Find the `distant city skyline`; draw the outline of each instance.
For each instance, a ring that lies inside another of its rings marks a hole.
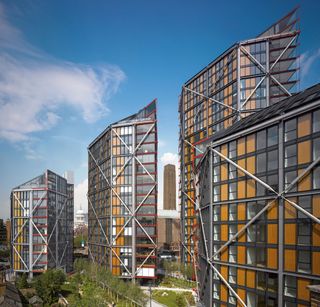
[[[159,162],[159,207],[162,209],[163,166],[169,163],[178,165],[178,98],[182,83],[236,41],[258,35],[255,29],[263,29],[292,9],[297,3],[290,1],[270,1],[263,3],[252,1],[233,2],[233,10],[228,10],[228,19],[224,13],[226,3],[202,1],[197,4],[193,1],[152,3],[145,1],[124,4],[95,1],[95,5],[74,1],[33,1],[15,2],[4,0],[0,6],[0,218],[9,218],[10,190],[47,169],[62,175],[67,169],[75,172],[75,212],[81,206],[87,212],[86,192],[87,188],[87,147],[92,139],[116,119],[125,117],[154,99],[158,98]],[[301,90],[320,81],[320,34],[313,30],[319,27],[318,14],[320,3],[316,1],[302,3],[299,14],[301,18]],[[252,17],[255,21],[252,29]]]

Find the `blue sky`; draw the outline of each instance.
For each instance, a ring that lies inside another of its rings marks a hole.
[[[37,175],[47,168],[62,174],[66,170],[74,170],[76,187],[76,205],[86,207],[84,196],[86,191],[87,159],[86,147],[107,125],[137,111],[153,99],[158,97],[159,161],[161,173],[163,163],[177,163],[178,135],[178,97],[183,83],[236,41],[254,37],[297,5],[295,1],[190,1],[147,1],[143,0],[131,1],[47,1],[43,0],[13,1],[0,2],[0,216],[8,218],[10,190],[15,186]],[[300,5],[301,31],[300,50],[305,68],[302,73],[301,89],[320,81],[320,38],[318,13],[320,9],[320,1],[302,1]]]

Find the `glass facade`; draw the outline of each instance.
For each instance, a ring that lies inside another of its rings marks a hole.
[[[235,133],[215,138],[198,166],[198,180],[200,208],[203,224],[199,242],[199,265],[200,297],[205,306],[223,306],[240,304],[236,296],[214,272],[212,266],[216,267],[224,278],[247,306],[310,306],[310,293],[307,286],[320,283],[320,257],[319,225],[316,220],[320,217],[319,163],[314,163],[320,156],[319,143],[320,101],[316,100],[311,108],[307,104],[299,106],[302,99],[295,99],[289,112],[283,106],[278,113],[269,108],[271,112],[282,116],[272,121],[272,115],[268,118],[270,123],[261,128],[261,120],[245,131],[246,122]],[[313,218],[296,208],[295,203],[313,216]],[[308,95],[312,97],[319,96],[319,89]],[[307,92],[305,101],[309,100]]]
[[[89,213],[89,240],[90,255],[95,261],[111,270],[113,274],[126,278],[137,278],[148,279],[156,277],[157,211],[157,137],[156,114],[156,101],[154,101],[136,114],[109,126],[94,142],[89,145],[89,187],[88,191]]]
[[[179,147],[180,161],[180,191],[182,230],[181,239],[182,245],[181,249],[182,261],[188,263],[192,261],[193,256],[197,254],[197,243],[198,229],[196,215],[194,169],[199,160],[209,139],[218,132],[229,127],[239,120],[270,105],[274,104],[297,91],[298,78],[297,74],[298,68],[296,49],[298,43],[299,31],[297,27],[296,9],[256,38],[240,42],[231,47],[196,75],[184,84],[179,103],[180,123],[180,143]],[[269,169],[264,171],[271,182],[274,178],[271,171],[274,166],[272,158],[277,152],[264,151],[259,159],[266,159],[270,161]],[[235,183],[228,187],[230,196],[234,197],[238,188]],[[236,172],[232,168],[228,170],[230,176],[235,176]],[[222,186],[216,188],[216,196],[220,195]],[[217,177],[221,169],[216,168]],[[230,146],[229,151],[234,151],[234,147]]]
[[[73,270],[73,213],[74,209],[73,200],[74,191],[73,184],[68,183],[66,179],[50,171],[48,169],[45,173],[26,183],[12,190],[11,197],[12,257],[12,268],[16,273],[23,272],[27,272],[31,278],[34,273],[40,273],[50,268],[63,268],[67,273]]]

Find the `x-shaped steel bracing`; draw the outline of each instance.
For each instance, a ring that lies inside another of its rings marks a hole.
[[[130,276],[135,276],[150,257],[155,254],[156,248],[156,244],[135,216],[138,211],[145,201],[157,186],[156,180],[149,172],[143,164],[136,155],[137,150],[138,150],[155,127],[154,123],[148,130],[143,137],[137,146],[133,149],[127,145],[121,136],[117,133],[115,129],[111,130],[125,147],[126,147],[130,155],[126,160],[120,169],[111,182],[107,178],[96,160],[90,150],[88,148],[88,151],[95,164],[98,168],[108,186],[118,199],[127,211],[129,213],[126,221],[122,227],[110,243],[104,231],[100,221],[88,196],[89,203],[92,209],[106,240],[108,242],[107,247],[111,249],[111,250],[117,258]],[[141,229],[146,235],[153,245],[154,247],[141,264],[136,270],[134,274],[128,270],[127,266],[123,262],[116,252],[114,250],[115,243],[117,239],[125,229],[125,228],[133,219]],[[130,209],[117,192],[115,191],[114,186],[116,180],[121,174],[132,159],[135,159],[153,181],[154,184],[141,202],[136,207],[134,211],[131,211]],[[91,249],[90,251],[92,256]]]

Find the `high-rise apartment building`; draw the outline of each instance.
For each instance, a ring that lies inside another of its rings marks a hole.
[[[168,164],[164,166],[164,178],[163,199],[163,209],[166,210],[176,210],[176,174],[175,165],[169,164]]]
[[[189,263],[194,261],[196,256],[196,246],[198,229],[196,215],[197,205],[195,199],[194,169],[208,140],[216,133],[231,126],[240,119],[271,105],[272,105],[296,92],[298,65],[296,49],[298,45],[299,30],[298,25],[298,20],[295,9],[286,16],[255,38],[236,43],[228,49],[183,85],[179,103],[180,123],[180,143],[179,147],[180,161],[180,186],[182,245],[181,250],[182,262]]]
[[[31,279],[34,274],[43,272],[50,268],[61,268],[68,272],[72,271],[73,267],[73,234],[74,206],[73,202],[74,188],[73,184],[69,184],[66,179],[47,169],[43,174],[13,189],[11,193],[11,228],[12,268],[15,273],[27,273]]]
[[[239,121],[229,128],[214,135],[197,167],[196,186],[200,220],[203,222],[200,227],[198,280],[200,285],[199,295],[204,306],[282,306],[286,307],[301,306],[310,306],[310,285],[320,285],[320,84],[318,84],[268,107]]]
[[[137,113],[110,125],[89,145],[88,150],[89,167],[88,172],[88,238],[89,254],[92,260],[99,264],[108,268],[113,274],[123,278],[145,280],[156,278],[157,218],[157,134],[156,101],[152,102]]]

